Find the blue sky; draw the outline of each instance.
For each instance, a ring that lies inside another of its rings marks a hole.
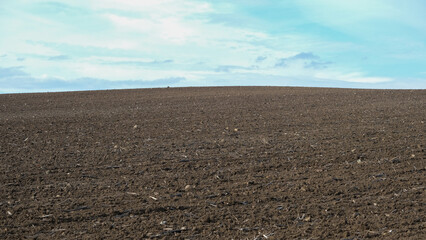
[[[236,0],[232,1],[160,0],[12,0],[0,0],[0,93],[54,91],[181,86],[217,86],[240,85],[292,86],[426,89],[426,0],[347,0],[302,0],[272,1]]]

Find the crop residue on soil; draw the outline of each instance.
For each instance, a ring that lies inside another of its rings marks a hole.
[[[361,239],[370,238],[399,239],[404,238],[425,239],[425,143],[426,91],[329,89],[257,87],[230,87],[226,88],[184,88],[0,95],[0,239],[45,238],[65,239],[93,238],[216,239]]]

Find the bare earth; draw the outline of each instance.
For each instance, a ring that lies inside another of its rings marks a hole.
[[[56,93],[0,95],[0,239],[145,239],[369,239],[426,239],[425,148],[426,90],[370,90],[258,87],[231,87],[227,88],[182,88]]]

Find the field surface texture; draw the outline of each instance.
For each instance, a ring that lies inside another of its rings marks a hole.
[[[185,88],[0,95],[0,239],[367,239],[426,239],[425,207],[426,201],[425,187],[426,173],[425,148],[426,90],[366,90],[258,87],[230,87],[226,88]]]

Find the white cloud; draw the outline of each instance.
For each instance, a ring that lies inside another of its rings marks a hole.
[[[219,3],[215,1],[208,2],[193,0],[69,0],[59,1],[53,0],[52,3],[69,4],[73,9],[82,10],[83,15],[75,18],[76,23],[56,14],[52,15],[31,11],[31,9],[45,0],[18,0],[6,2],[8,17],[0,16],[0,21],[15,27],[6,27],[0,41],[0,52],[8,55],[0,60],[1,67],[22,66],[32,76],[61,76],[65,79],[92,78],[122,81],[137,79],[148,81],[177,77],[186,78],[181,83],[205,83],[212,79],[231,79],[237,76],[242,83],[246,77],[251,76],[251,81],[255,82],[254,77],[266,76],[277,81],[282,78],[293,79],[315,79],[319,81],[339,81],[343,83],[357,83],[374,84],[395,81],[391,78],[382,77],[373,70],[368,74],[363,72],[361,58],[364,53],[372,58],[378,56],[380,64],[386,65],[384,55],[402,59],[407,54],[407,58],[413,59],[413,53],[406,51],[407,47],[417,53],[417,59],[424,59],[423,51],[418,51],[419,46],[410,44],[402,37],[399,41],[386,39],[386,43],[393,48],[383,47],[385,53],[379,56],[376,52],[376,48],[351,40],[350,36],[356,35],[362,42],[366,39],[379,42],[380,34],[373,35],[366,30],[376,28],[365,23],[380,21],[401,21],[407,25],[420,28],[425,22],[415,24],[420,19],[419,11],[413,11],[413,16],[408,16],[407,9],[413,9],[415,0],[403,6],[395,0],[360,1],[300,0],[294,2],[304,14],[306,19],[300,21],[303,26],[322,25],[312,32],[301,28],[297,25],[282,23],[283,29],[277,33],[248,24],[227,24],[221,21],[211,21],[210,14],[221,14],[225,11],[237,19],[246,19],[241,14],[238,3],[223,1]],[[47,56],[70,56],[66,61],[47,61]],[[348,33],[343,40],[333,38],[333,34]],[[276,68],[278,58],[284,67]],[[25,61],[17,62],[18,57],[25,57]],[[306,54],[295,58],[301,51]],[[275,21],[264,20],[272,25]],[[395,45],[402,46],[397,52]],[[90,26],[92,20],[97,23]],[[261,62],[258,56],[264,56]]]
[[[319,72],[313,75],[317,78],[319,79],[330,80],[334,80],[347,82],[358,83],[365,83],[370,84],[379,83],[390,82],[394,80],[391,78],[385,77],[367,76],[363,73],[359,72],[345,73],[332,72],[326,71],[322,71],[324,72]]]
[[[75,62],[68,65],[68,69],[71,71],[74,71],[76,76],[82,76],[90,78],[107,79],[113,81],[119,81],[134,80],[143,79],[143,81],[152,81],[157,79],[172,78],[176,77],[190,79],[197,79],[199,74],[204,74],[204,72],[188,70],[170,69],[165,69],[161,68],[157,69],[148,67],[142,67],[127,65],[113,65],[95,64],[92,62],[80,61],[82,62]]]
[[[181,19],[168,17],[167,18],[157,19],[131,18],[120,16],[113,14],[105,14],[104,16],[117,26],[121,30],[130,31],[135,32],[133,31],[139,32],[144,34],[152,39],[157,38],[168,41],[179,43],[183,43],[187,38],[191,37],[194,31],[189,24],[185,24]]]
[[[205,2],[186,0],[181,0],[177,1],[173,0],[90,0],[93,9],[97,10],[102,9],[113,9],[132,12],[136,12],[140,14],[147,14],[149,17],[156,18],[160,17],[161,18],[169,16],[174,17],[183,17],[198,13],[204,13],[213,11],[212,7],[209,3]]]

